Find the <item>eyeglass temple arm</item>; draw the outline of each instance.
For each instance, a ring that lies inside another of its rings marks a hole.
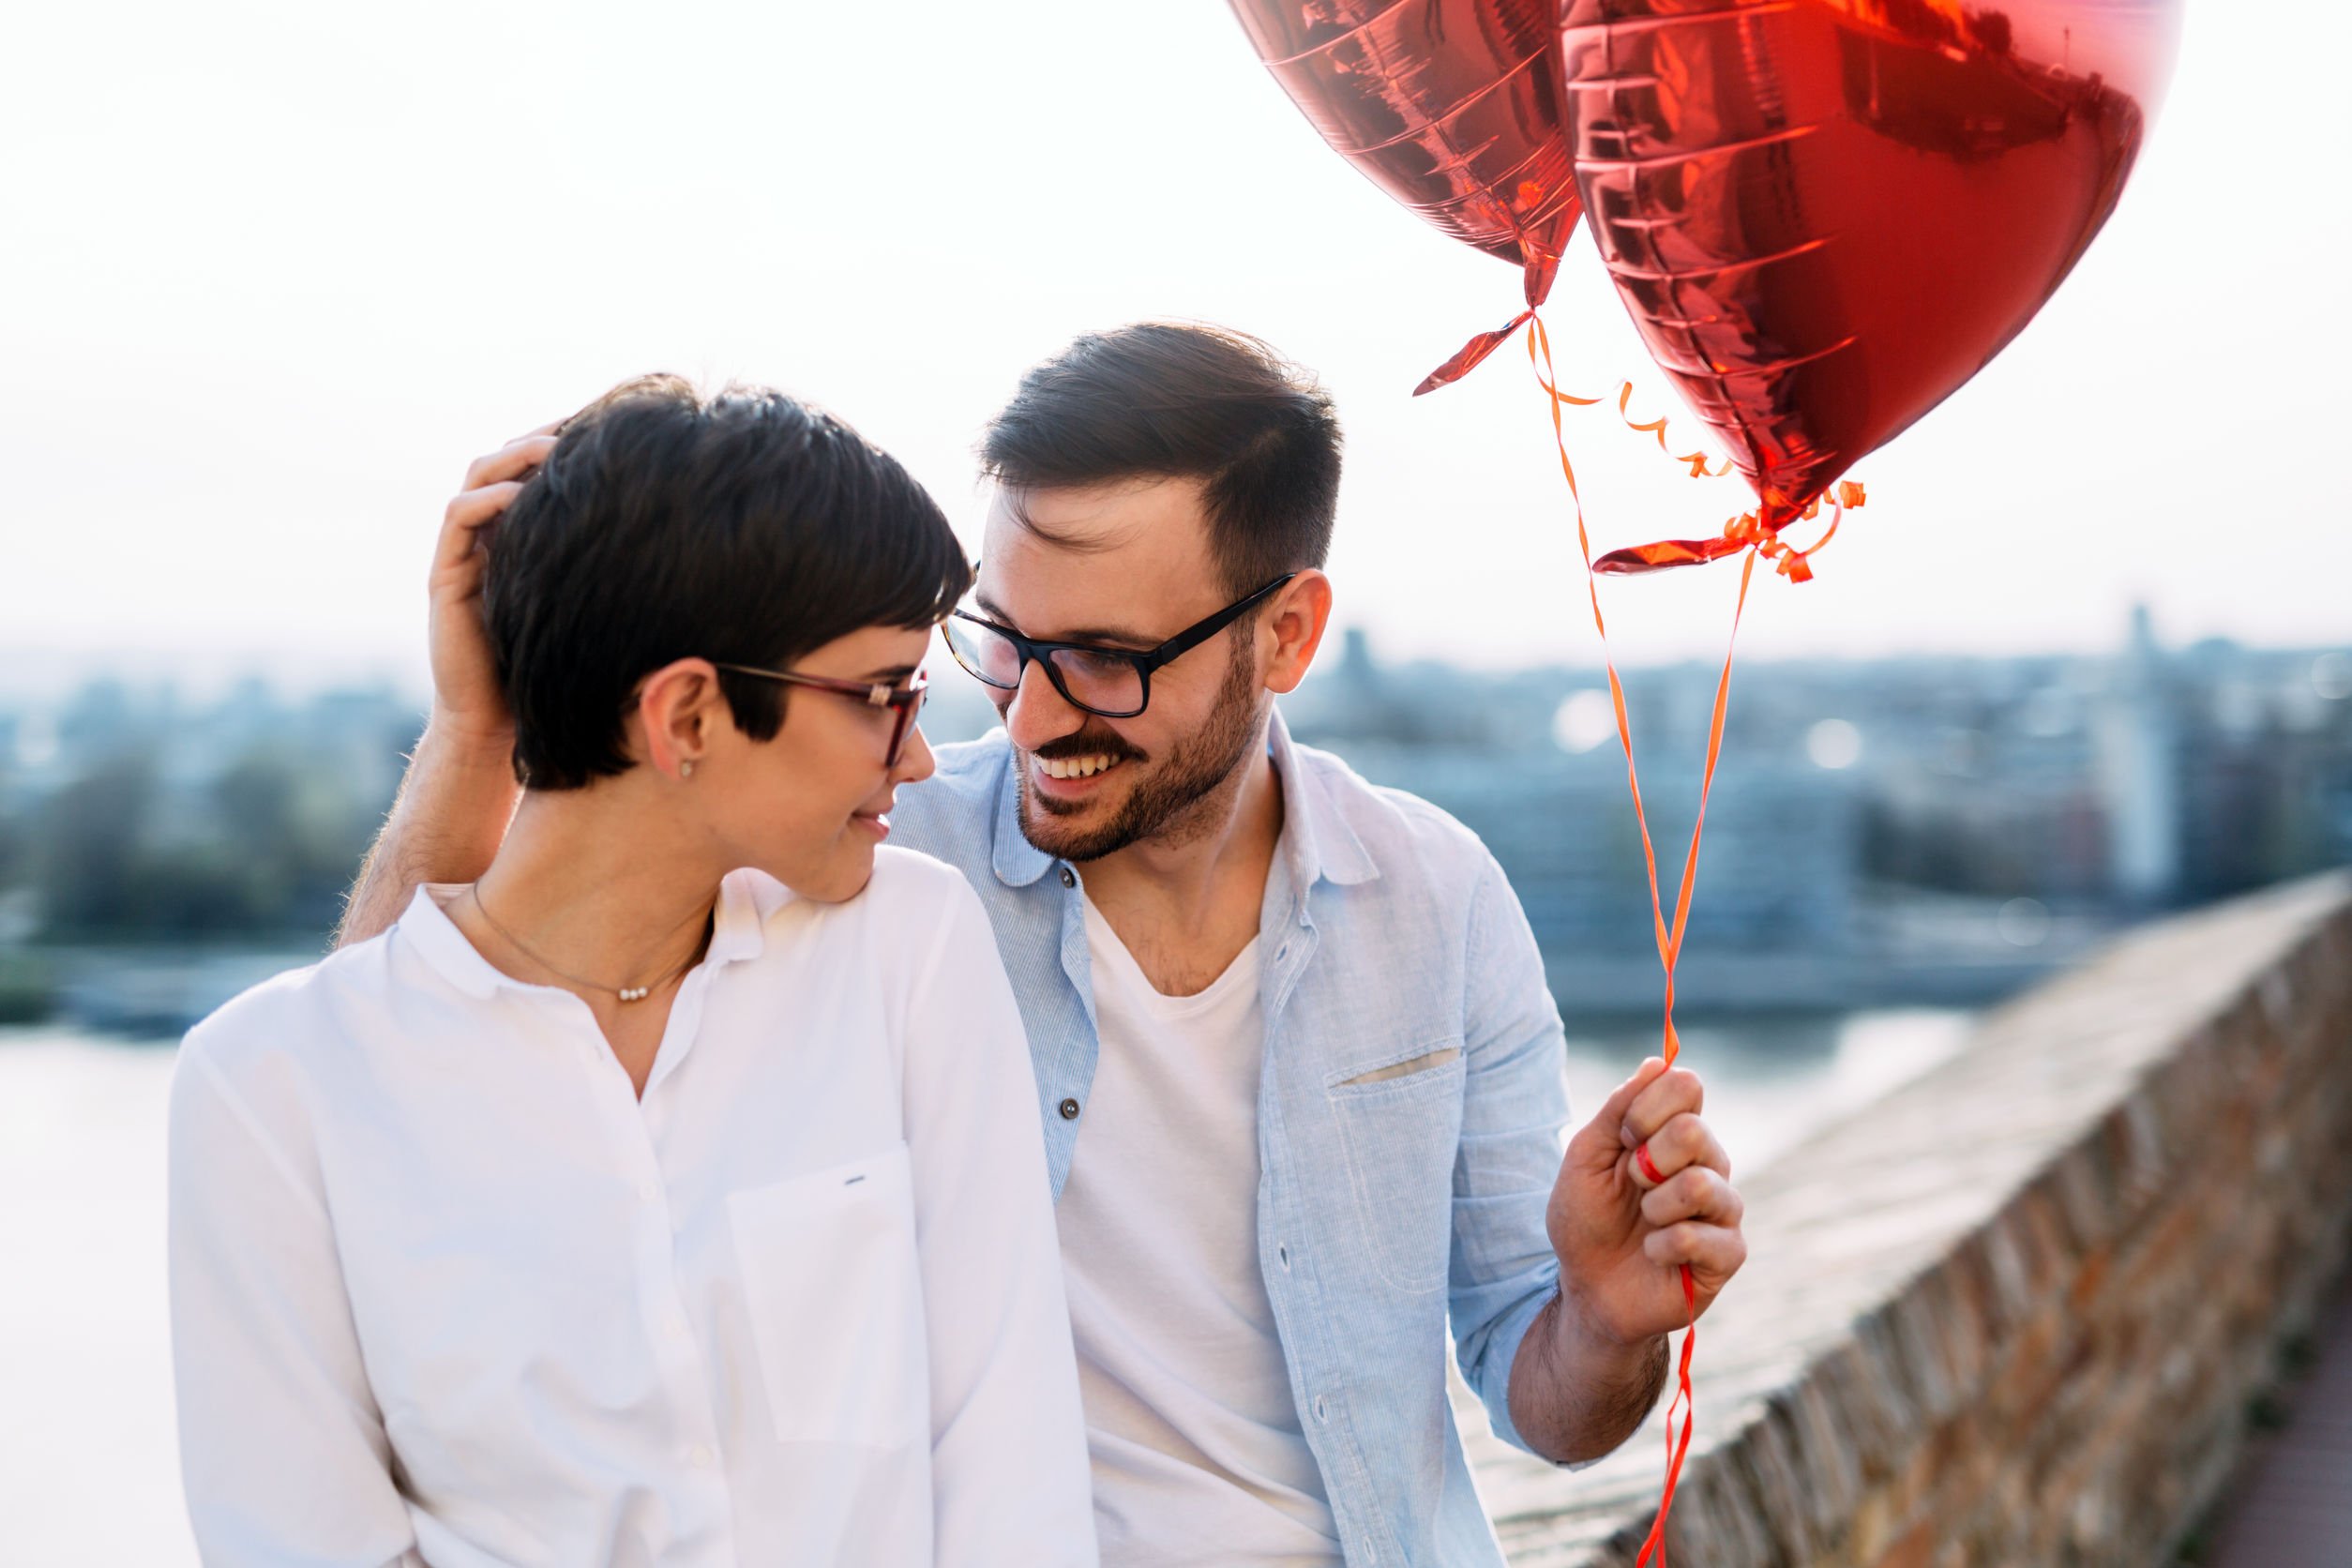
[[[1242,615],[1292,580],[1298,573],[1286,573],[1174,639],[1143,656],[1141,661],[1148,670],[1168,662],[1225,629]]]

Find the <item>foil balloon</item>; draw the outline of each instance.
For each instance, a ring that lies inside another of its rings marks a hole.
[[[1891,439],[1969,379],[2025,326],[2073,266],[2115,206],[2171,67],[2179,0],[2008,0],[1965,7],[1954,0],[1558,0],[1563,118],[1577,184],[1604,261],[1648,348],[1754,487],[1760,505],[1746,537],[1671,541],[1602,558],[1601,569],[1631,571],[1727,555],[1795,518],[1857,460]]]
[[[1580,212],[1560,119],[1553,0],[1231,0],[1232,8],[1268,70],[1328,143],[1397,201],[1449,235],[1521,266],[1528,308],[1543,303]],[[1508,338],[1517,323],[1479,336],[1424,384],[1422,391],[1457,378]]]

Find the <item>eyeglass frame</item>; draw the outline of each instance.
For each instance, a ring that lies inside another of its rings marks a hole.
[[[1082,712],[1109,719],[1139,716],[1149,706],[1152,673],[1226,629],[1244,613],[1301,574],[1295,570],[1283,574],[1150,650],[1140,651],[1110,647],[1096,643],[1033,639],[985,617],[959,608],[950,618],[972,622],[1007,640],[1020,657],[1014,683],[1005,686],[983,675],[962,657],[952,638],[943,639],[957,665],[991,690],[1018,691],[1031,663],[1042,663],[1050,683],[1064,701]],[[1108,712],[1078,700],[1068,688],[1052,655],[1063,651],[1125,659],[1138,671],[1139,703],[1131,710]]]
[[[927,695],[927,673],[918,669],[903,686],[861,682],[760,668],[714,660],[712,665],[718,670],[854,698],[870,707],[893,709],[894,727],[883,764],[886,769],[895,767],[900,760],[908,734],[913,731]]]

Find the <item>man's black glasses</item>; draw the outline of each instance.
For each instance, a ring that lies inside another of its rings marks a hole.
[[[968,611],[957,611],[942,627],[945,641],[957,663],[985,685],[1002,690],[1017,690],[1031,661],[1042,663],[1052,685],[1064,700],[1084,712],[1110,718],[1136,716],[1148,706],[1151,673],[1217,634],[1299,574],[1292,572],[1282,575],[1149,651],[1130,651],[1086,643],[1039,641]]]

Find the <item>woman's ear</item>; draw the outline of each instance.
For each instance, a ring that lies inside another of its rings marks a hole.
[[[636,716],[644,732],[644,761],[656,771],[681,780],[690,779],[697,765],[705,759],[719,726],[732,724],[731,714],[720,690],[715,667],[706,659],[687,658],[675,661],[648,675],[639,687]]]

